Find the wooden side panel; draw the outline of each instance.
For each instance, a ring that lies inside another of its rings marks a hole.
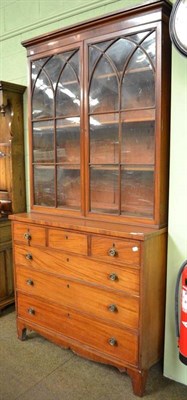
[[[2,245],[2,244],[10,241],[11,239],[11,225],[10,221],[8,221],[1,223],[1,219],[0,222],[0,245]]]
[[[14,282],[13,275],[12,254],[12,250],[11,245],[9,242],[4,249],[0,246],[0,309],[13,302],[14,302]]]
[[[141,323],[141,329],[140,364],[142,368],[148,368],[156,362],[162,357],[163,349],[164,331],[165,309],[165,295],[166,273],[167,242],[167,234],[165,233],[150,239],[145,242],[142,257],[142,261],[144,265],[141,277],[141,309],[140,313]]]
[[[1,282],[0,287],[0,299],[1,299],[5,298],[7,293],[6,282],[6,265],[5,254],[5,250],[1,250],[0,253],[0,278]]]
[[[14,302],[14,287],[13,270],[12,255],[11,232],[11,226],[10,221],[0,221],[0,309],[4,308],[7,305]]]
[[[163,35],[162,64],[162,91],[161,102],[162,100],[161,109],[162,129],[161,140],[161,144],[160,173],[160,212],[159,219],[161,225],[167,224],[168,216],[168,207],[169,185],[169,167],[170,145],[170,102],[171,80],[171,41],[169,36],[168,25],[164,23],[163,28]]]

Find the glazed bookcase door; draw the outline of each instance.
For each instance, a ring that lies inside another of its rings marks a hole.
[[[89,154],[87,167],[89,187],[88,212],[94,214],[114,215],[137,218],[154,219],[155,193],[155,90],[156,70],[155,60],[156,50],[156,32],[152,28],[135,34],[128,34],[94,43],[88,44],[88,130]]]
[[[77,47],[64,50],[57,54],[52,55],[32,61],[31,65],[32,73],[32,154],[33,188],[31,192],[33,208],[51,208],[65,212],[69,210],[77,212],[81,210],[81,113],[81,70],[80,66],[81,52],[81,48]]]

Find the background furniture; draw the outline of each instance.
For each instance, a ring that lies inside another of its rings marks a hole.
[[[23,94],[25,90],[24,86],[19,85],[7,82],[0,81],[0,310],[9,304],[14,303],[14,291],[13,276],[12,253],[11,224],[8,218],[9,214],[25,211],[25,185],[24,162],[23,118]]]

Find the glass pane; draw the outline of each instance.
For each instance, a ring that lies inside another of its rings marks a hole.
[[[150,35],[143,41],[142,46],[151,59],[155,67],[156,53],[156,35],[154,31],[151,35]]]
[[[31,71],[32,83],[32,88],[39,72],[42,68],[42,67],[45,63],[49,57],[46,57],[38,60],[36,60],[31,63],[31,67],[32,73]]]
[[[105,51],[105,49],[114,41],[112,40],[107,40],[109,41],[100,42],[96,44],[96,48],[97,47],[103,51]]]
[[[57,162],[71,163],[76,164],[80,164],[80,118],[78,117],[70,118],[69,118],[58,120],[57,123],[56,129],[57,139]]]
[[[120,38],[113,44],[112,44],[106,52],[107,56],[109,56],[114,63],[118,71],[118,72],[122,72],[124,68],[126,62],[131,52],[135,49],[136,45],[128,40],[126,39]]]
[[[154,165],[155,161],[155,140],[154,136],[155,126],[154,121],[149,121],[145,122],[140,122],[122,123],[122,138],[121,157],[121,161],[123,164],[144,165]]]
[[[149,217],[149,218],[153,217],[154,193],[154,172],[150,171],[122,170],[121,175],[121,189],[122,193],[121,200],[121,210],[122,214],[140,217]]]
[[[114,167],[109,167],[109,166],[104,169],[95,168],[91,168],[90,175],[90,183],[91,181],[90,190],[90,210],[97,212],[117,214],[118,213],[119,205],[118,179],[119,174],[118,169],[114,169]]]
[[[100,42],[102,43],[97,43],[93,45],[89,46],[89,77],[90,77],[94,66],[96,61],[102,56],[102,54],[105,50],[113,41],[111,39],[110,41]]]
[[[96,115],[90,117],[90,164],[113,164],[119,162],[119,149],[118,126],[118,122],[119,118],[118,114],[109,114],[105,115]]]
[[[54,156],[55,158],[54,149],[54,129],[53,122],[51,121],[44,121],[42,122],[37,122],[33,123],[33,161],[37,163],[45,163],[54,162]]]
[[[67,169],[58,166],[57,169],[57,206],[61,208],[63,207],[65,208],[80,209],[80,171],[76,166],[72,167],[72,169]]]
[[[129,63],[124,76],[122,86],[122,108],[130,109],[135,108],[151,107],[155,105],[155,83],[154,74],[150,63],[148,58],[144,52],[139,48],[135,52]]]
[[[139,47],[137,49],[131,58],[128,64],[126,71],[126,73],[139,72],[140,70],[140,72],[151,69],[150,61],[144,51]]]
[[[129,35],[131,36],[127,37],[130,41],[131,40],[136,43],[139,44],[148,33],[148,31],[144,32],[140,32],[134,35]]]
[[[106,57],[102,56],[101,60],[98,63],[92,77],[89,95],[89,105],[91,113],[95,112],[99,112],[110,111],[118,110],[119,106],[118,101],[118,82],[116,74]]]
[[[61,77],[57,86],[56,101],[56,115],[59,116],[75,115],[79,115],[80,111],[80,87],[76,73],[76,72],[70,64],[67,64],[63,70]]]
[[[93,69],[93,68],[95,64],[95,63],[102,54],[102,52],[95,46],[90,46],[89,49],[89,79],[92,73]]]
[[[46,74],[42,71],[39,75],[36,81],[35,87],[33,92],[32,111],[32,115],[34,119],[46,117],[52,117],[54,112],[54,95],[52,87],[50,82]]]
[[[46,206],[50,206],[54,207],[55,205],[55,195],[54,190],[55,172],[54,167],[50,166],[34,166],[34,204],[37,205]]]
[[[79,66],[80,68],[79,59],[79,51],[75,51],[77,52],[74,52],[73,56],[69,59],[69,64],[70,64],[72,68],[75,72],[78,78],[80,79],[80,70]]]
[[[66,61],[66,60],[63,56],[63,54],[58,54],[56,55],[55,55],[45,64],[44,69],[46,73],[50,78],[51,79],[53,88],[55,89],[56,85],[63,67]]]

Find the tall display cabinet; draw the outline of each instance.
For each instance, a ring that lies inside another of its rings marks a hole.
[[[28,329],[34,330],[58,344],[92,360],[113,365],[130,375],[135,395],[143,396],[148,369],[162,357],[164,325],[167,228],[170,98],[170,41],[168,31],[168,23],[171,7],[167,1],[153,1],[148,4],[121,11],[23,42],[27,50],[30,74],[30,89],[29,96],[31,212],[11,216],[13,228],[18,338],[25,339]]]
[[[6,306],[14,302],[14,290],[13,273],[12,250],[11,225],[8,216],[13,213],[22,212],[26,210],[25,190],[24,159],[23,118],[23,94],[25,90],[24,86],[2,81],[0,81],[0,311]]]

